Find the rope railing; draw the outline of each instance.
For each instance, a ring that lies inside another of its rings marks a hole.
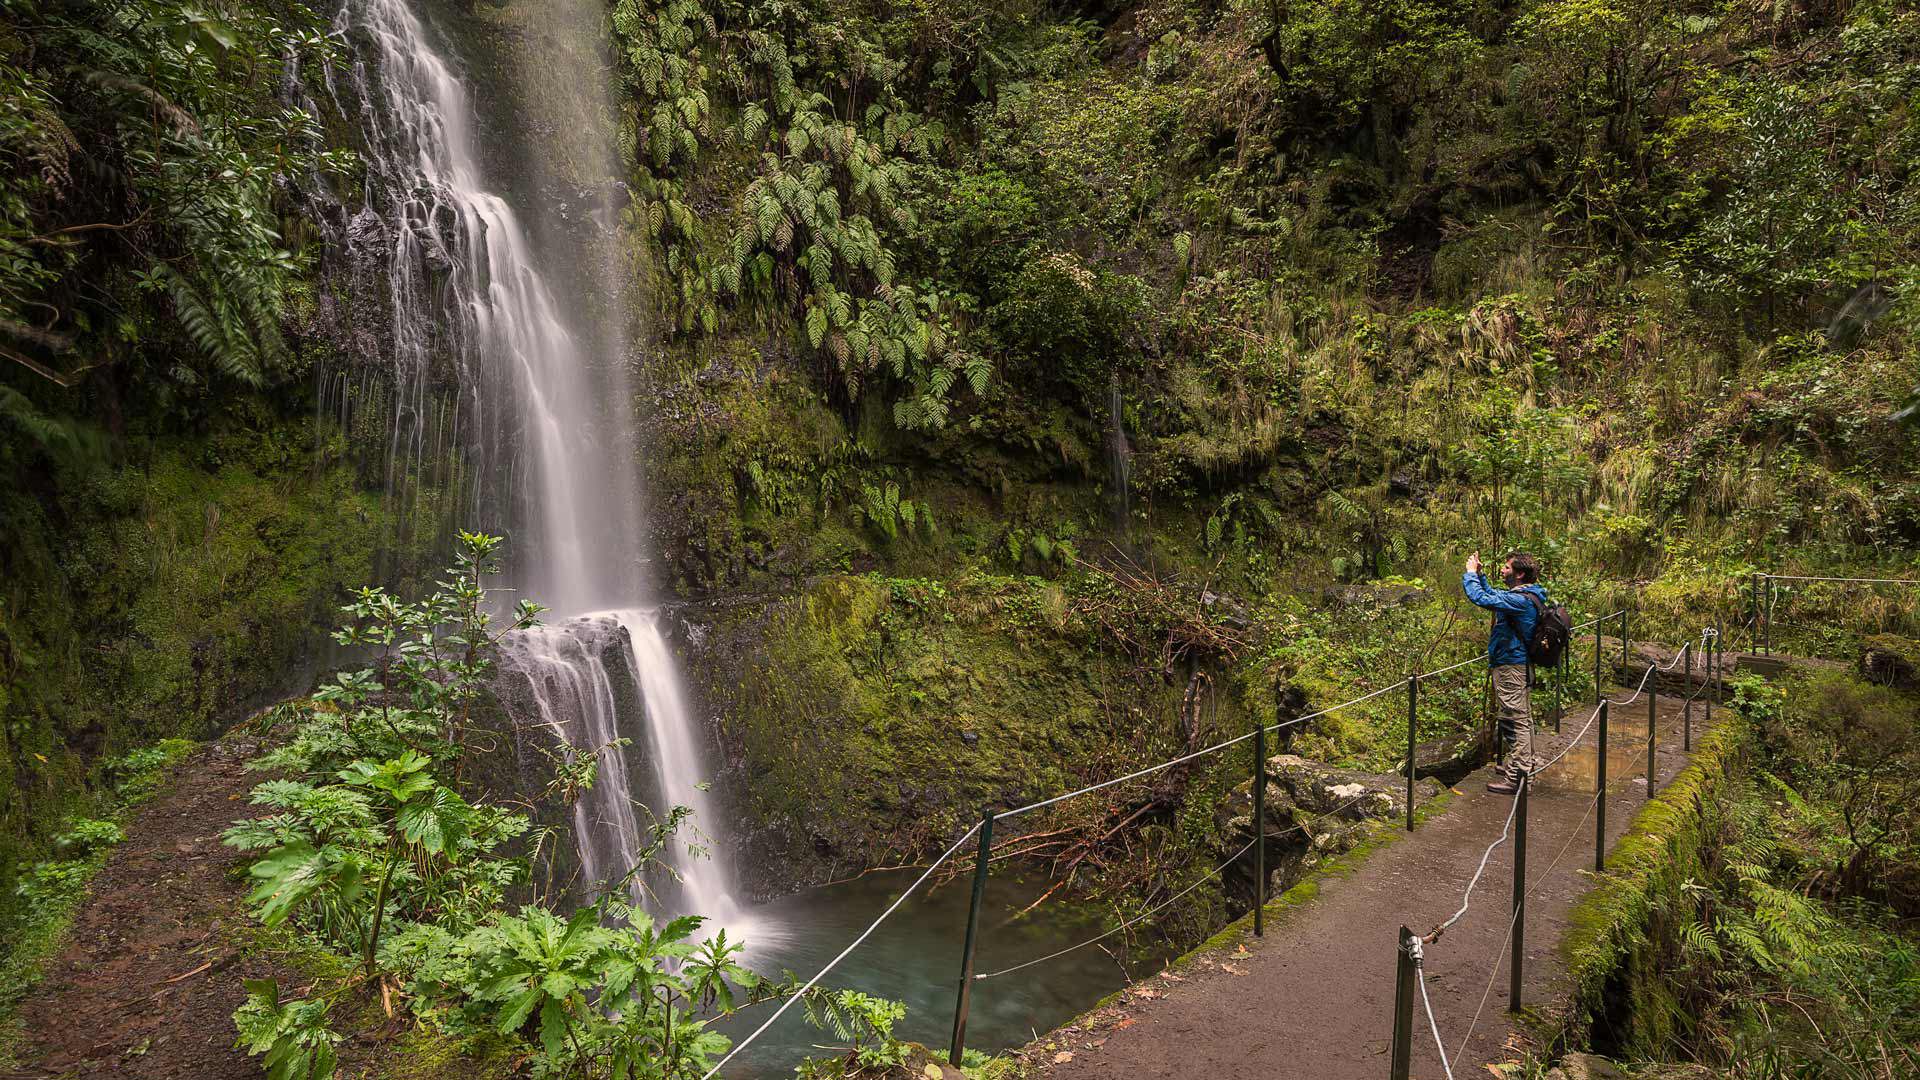
[[[724,1057],[703,1075],[702,1080],[710,1080],[742,1050],[772,1026],[793,1004],[801,999],[843,960],[855,950],[921,886],[932,875],[934,871],[980,830],[981,826],[977,824],[970,828],[926,868],[922,874],[910,885],[857,937],[810,979],[790,996],[753,1032],[734,1046]]]
[[[1141,922],[1188,895],[1202,884],[1220,874],[1251,851],[1260,838],[1257,834],[1256,839],[1247,843],[1224,862],[1210,870],[1199,879],[1172,897],[1092,938],[1001,970],[974,975],[975,980],[984,980],[1009,974],[1071,953],[1094,944]],[[1269,841],[1298,832],[1305,832],[1313,825],[1343,813],[1364,800],[1378,796],[1379,792],[1363,792],[1347,799],[1335,807],[1266,837]],[[1255,823],[1256,830],[1264,827],[1259,823]]]
[[[991,812],[951,844],[901,894],[848,945],[779,1006],[761,1025],[730,1049],[700,1080],[710,1080],[743,1050],[771,1028],[773,1024],[873,934],[891,916],[966,843],[996,821],[1017,817],[1190,762],[1301,724],[1468,667],[1488,661],[1486,652],[1473,657],[1382,686],[1366,693],[1284,721],[1261,725],[1251,731],[1128,773],[1002,812]],[[1173,897],[1093,938],[1004,970],[980,974],[970,971],[973,935],[988,858],[977,859],[975,895],[969,918],[968,949],[963,986],[1020,970],[1097,943],[1158,913],[1218,875],[1262,840],[1257,838]],[[958,1062],[965,1023],[965,991],[957,1013],[953,1057]],[[1373,793],[1365,793],[1334,809],[1292,827],[1291,832],[1340,812]],[[1625,613],[1618,611],[1574,625],[1572,631],[1596,627]],[[1411,774],[1415,768],[1410,757],[1406,766]],[[991,832],[981,841],[984,849]],[[1409,800],[1409,822],[1413,815]]]
[[[1524,853],[1526,793],[1533,777],[1548,770],[1583,741],[1589,729],[1613,707],[1629,705],[1641,697],[1656,674],[1673,670],[1690,657],[1695,643],[1689,640],[1665,665],[1649,662],[1632,694],[1625,698],[1603,697],[1591,708],[1587,721],[1551,759],[1526,771],[1499,835],[1485,850],[1462,892],[1460,908],[1426,935],[1409,935],[1404,928],[1401,952],[1402,980],[1416,983],[1434,1042],[1446,1075],[1450,1078],[1471,1042],[1503,959],[1511,961],[1510,1008],[1520,1009],[1521,965],[1516,935],[1522,925],[1525,903],[1559,866],[1587,823],[1613,791],[1606,778],[1604,759],[1597,763],[1596,793],[1544,875],[1526,885]],[[1456,1050],[1450,1056],[1428,999],[1425,977],[1426,947],[1434,944],[1467,914],[1494,851],[1515,837],[1518,824],[1514,868],[1515,880],[1513,908],[1505,939],[1495,955],[1484,992],[1467,1031]],[[1626,763],[1625,774],[1631,775],[1643,759],[1648,761],[1647,778],[1649,798],[1654,791],[1654,748],[1659,716],[1650,707],[1648,736]],[[1411,1055],[1411,1035],[1405,1018],[1396,1012],[1393,1078],[1406,1077]],[[1702,630],[1698,647],[1712,656],[1709,643],[1717,644],[1721,634],[1716,627]],[[1682,701],[1688,706],[1714,682],[1712,672]],[[1605,845],[1604,817],[1596,834],[1596,867],[1600,864]],[[1600,754],[1605,755],[1605,725],[1602,721]]]
[[[1920,585],[1920,579],[1912,578],[1863,578],[1808,575],[1786,575],[1769,573],[1762,575],[1763,580],[1772,581],[1823,582],[1861,584],[1881,584]]]

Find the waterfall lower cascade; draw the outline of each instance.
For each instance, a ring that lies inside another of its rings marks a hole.
[[[347,242],[363,259],[381,264],[389,290],[393,366],[388,477],[429,471],[435,454],[450,459],[444,474],[461,478],[461,526],[508,534],[511,587],[552,609],[547,623],[509,642],[506,666],[526,682],[535,716],[519,718],[548,725],[580,753],[598,754],[597,782],[573,809],[583,884],[626,879],[643,843],[628,766],[629,752],[644,753],[655,773],[656,812],[687,805],[712,857],[692,859],[681,841],[666,854],[681,883],[635,882],[635,896],[656,895],[660,906],[722,918],[734,911],[734,883],[702,779],[707,775],[700,728],[689,708],[657,609],[645,605],[642,519],[622,334],[592,314],[578,281],[556,290],[556,274],[592,274],[612,267],[559,228],[541,245],[508,201],[485,182],[472,95],[406,0],[346,0],[335,20],[335,34],[355,45],[347,96],[330,83],[336,102],[353,102],[367,136],[365,209],[349,224]],[[609,130],[603,187],[611,193],[615,174]],[[451,416],[433,401],[452,383]]]

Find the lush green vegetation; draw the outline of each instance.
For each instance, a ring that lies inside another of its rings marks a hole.
[[[1720,1075],[1757,1078],[1792,1076],[1871,1077],[1905,1075],[1920,1065],[1914,1056],[1920,1013],[1920,950],[1909,931],[1920,893],[1920,836],[1906,807],[1920,792],[1920,704],[1912,695],[1835,674],[1775,686],[1750,676],[1733,683],[1737,722],[1713,733],[1711,745],[1611,857],[1608,876],[1577,914],[1569,948],[1581,986],[1575,1019],[1581,1039],[1624,1059],[1701,1062]]]
[[[0,523],[0,924],[0,962],[44,920],[28,868],[58,855],[69,817],[98,816],[116,784],[107,762],[169,737],[202,738],[309,677],[318,619],[349,585],[370,578],[386,513],[344,461],[349,446],[314,423],[308,380],[329,339],[313,329],[311,235],[289,181],[342,163],[321,145],[310,118],[280,100],[286,73],[330,54],[314,16],[291,5],[6,0],[0,25]]]
[[[688,915],[660,924],[633,901],[688,813],[678,807],[653,826],[633,864],[611,879],[583,884],[592,902],[560,910],[565,897],[529,892],[530,819],[459,779],[472,723],[502,635],[533,624],[540,608],[526,599],[498,626],[489,612],[487,575],[497,572],[498,538],[462,533],[456,562],[434,593],[409,603],[375,586],[358,590],[335,640],[367,651],[368,666],[335,674],[312,695],[263,714],[263,728],[286,728],[251,766],[273,776],[254,788],[251,803],[274,812],[238,822],[225,833],[225,843],[251,853],[249,904],[265,926],[291,925],[312,948],[339,961],[301,1000],[285,1000],[272,979],[248,982],[249,999],[235,1016],[242,1044],[278,1080],[324,1080],[333,1073],[340,1036],[329,1024],[336,1003],[362,1001],[374,985],[388,1008],[403,1007],[428,1031],[446,1036],[469,1057],[528,1063],[536,1076],[656,1080],[703,1076],[730,1042],[707,1028],[714,1016],[797,991],[792,979],[767,982],[734,961],[742,946],[721,928],[702,934],[703,916]],[[901,1007],[854,991],[814,988],[806,1000],[807,1015],[848,1041],[849,1061],[864,1066],[899,1064],[907,1051],[890,1033]],[[554,786],[576,798],[598,779],[595,754],[569,760]]]
[[[1889,0],[1758,5],[1592,0],[1036,3],[1031,0],[612,0],[605,6],[630,200],[622,222],[656,339],[640,358],[655,532],[679,595],[720,601],[694,680],[756,780],[741,808],[763,822],[806,822],[765,859],[799,881],[818,844],[849,866],[912,859],[983,803],[1051,793],[1467,655],[1480,631],[1452,596],[1463,555],[1527,545],[1579,617],[1631,605],[1640,635],[1674,642],[1743,621],[1751,570],[1914,574],[1920,503],[1909,409],[1920,372],[1915,296],[1920,16]],[[386,433],[316,423],[312,373],[336,360],[321,237],[300,195],[313,178],[352,173],[345,133],[291,105],[339,50],[310,11],[274,0],[0,0],[0,939],[41,953],[116,812],[117,761],[167,738],[208,736],[268,698],[307,689],[317,619],[365,581],[400,590],[417,564],[360,463]],[[393,984],[420,1023],[476,1053],[528,1054],[556,1075],[654,1053],[691,1068],[715,1047],[675,1012],[723,992],[724,954],[672,976],[626,974],[688,949],[692,927],[602,929],[520,901],[531,822],[459,782],[459,722],[485,658],[444,647],[486,633],[466,574],[433,599],[358,593],[351,642],[413,651],[277,716],[289,734],[260,797],[276,813],[233,837],[262,851],[255,897],[265,916],[337,961],[311,998],[260,985],[239,1020],[247,1043],[287,1076],[324,1066],[347,994]],[[1784,1063],[1817,1054],[1784,994],[1857,1065],[1909,985],[1911,837],[1849,801],[1863,784],[1896,808],[1912,801],[1850,748],[1904,744],[1905,699],[1830,684],[1775,722],[1751,708],[1753,756],[1724,820],[1701,824],[1696,890],[1659,899],[1717,913],[1663,956],[1706,974],[1673,990],[1687,1023],[1623,1051],[1725,1062],[1758,1046]],[[1194,880],[1220,840],[1209,806],[1245,769],[1229,759],[1058,812],[1053,857],[1088,895],[1132,913]],[[1776,645],[1851,661],[1869,644],[1913,656],[1920,606],[1907,591],[1794,584],[1778,598]],[[1317,722],[1295,748],[1343,766],[1394,767],[1406,719],[1390,699]],[[1464,677],[1422,696],[1423,739],[1472,731],[1481,691]],[[1221,912],[1198,904],[1162,931],[1197,941]],[[877,1003],[848,1038],[894,1054]],[[614,1018],[589,1000],[666,995]],[[1103,842],[1149,854],[1106,865]],[[564,992],[526,997],[536,970]]]

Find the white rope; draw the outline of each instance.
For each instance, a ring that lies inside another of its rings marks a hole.
[[[1108,787],[1150,775],[1179,764],[1202,757],[1251,739],[1254,732],[1249,732],[1171,760],[1147,767],[1119,777],[1089,785],[1079,789],[1036,802],[996,815],[1000,819],[1014,817]],[[1316,714],[1272,726],[1271,731],[1307,719]]]
[[[1109,787],[1157,773],[1173,766],[1221,751],[1251,739],[1254,732],[1248,732],[1178,757],[1114,778],[1088,785],[1079,789],[1028,804],[996,815],[1000,819],[1015,817]],[[1265,726],[1264,731],[1272,733],[1396,691],[1405,685],[1404,681],[1397,681],[1357,697],[1288,720]],[[1423,680],[1450,672],[1459,668],[1483,661],[1487,658],[1483,655],[1414,677]]]
[[[1453,1072],[1447,1057],[1445,1045],[1441,1037],[1428,994],[1424,974],[1422,941],[1415,936],[1409,943],[1423,1004],[1432,1034],[1448,1080],[1453,1080]]]
[[[1449,673],[1460,668],[1486,661],[1489,657],[1483,652],[1477,656],[1441,669],[1421,674],[1417,677],[1422,680]]]
[[[1200,885],[1218,875],[1253,848],[1257,838],[1176,895],[1150,909],[1123,922],[1095,937],[1035,959],[1029,960],[1008,968],[975,976],[976,981],[1008,974],[1059,957],[1096,943],[1146,919],[1192,892]],[[1336,807],[1302,822],[1298,822],[1275,836],[1280,838],[1295,832],[1303,832],[1312,825],[1341,813],[1359,802],[1376,794],[1372,792],[1364,792],[1346,800]]]
[[[1920,579],[1882,578],[1861,578],[1765,574],[1762,579],[1769,581],[1833,582],[1838,583],[1920,585]]]
[[[1096,943],[1132,926],[1183,898],[1214,877],[1253,848],[1256,838],[1233,855],[1224,863],[1208,872],[1189,886],[1160,904],[1128,920],[1124,921],[1095,937],[1031,960],[1003,969],[987,973],[978,973],[973,976],[976,981],[1006,975],[1059,957]]]
[[[1511,801],[1510,810],[1501,834],[1486,850],[1478,866],[1463,895],[1463,903],[1458,911],[1426,936],[1426,941],[1437,941],[1441,934],[1459,921],[1470,908],[1471,895],[1484,873],[1492,852],[1509,838],[1519,805],[1519,799],[1516,795]]]
[[[724,1057],[702,1076],[701,1080],[710,1080],[738,1053],[762,1034],[824,977],[860,945],[888,918],[932,875],[933,871],[977,833],[981,826],[976,823],[939,856],[898,898],[855,939],[812,978],[791,996],[764,1022],[746,1038],[734,1046]]]

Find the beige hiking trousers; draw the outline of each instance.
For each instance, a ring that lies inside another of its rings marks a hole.
[[[1512,739],[1507,760],[1510,770],[1531,769],[1537,765],[1532,752],[1532,720],[1527,664],[1493,666],[1492,671],[1493,691],[1499,727],[1495,736],[1507,735]]]

